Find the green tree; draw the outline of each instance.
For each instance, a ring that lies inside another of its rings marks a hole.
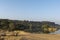
[[[50,33],[48,30],[48,29],[50,26],[46,24],[45,24],[43,25],[42,26],[42,31],[45,33]]]
[[[13,22],[9,22],[9,29],[7,30],[13,31],[15,28],[15,26]]]
[[[4,30],[8,29],[8,21],[4,20],[3,19],[0,23],[0,28]]]

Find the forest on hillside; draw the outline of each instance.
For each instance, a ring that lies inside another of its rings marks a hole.
[[[55,22],[44,21],[38,22],[40,21],[29,21],[23,20],[25,21],[19,20],[14,20],[4,19],[0,19],[0,29],[3,30],[13,31],[20,30],[28,32],[37,33],[48,33],[56,31],[56,30],[60,29],[60,25],[53,23]],[[54,29],[55,27],[55,31]],[[51,30],[50,31],[50,29],[51,29]]]

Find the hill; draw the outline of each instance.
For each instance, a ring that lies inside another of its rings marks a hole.
[[[40,33],[44,31],[44,28],[47,28],[45,27],[50,28],[57,28],[57,30],[60,29],[60,25],[58,24],[53,23],[55,22],[43,21],[39,22],[41,21],[29,21],[23,20],[25,21],[19,20],[14,20],[4,19],[0,19],[0,29],[5,30],[13,31],[16,30],[22,30],[28,32],[33,32]],[[43,29],[44,24],[45,26]],[[46,32],[48,32],[47,30]]]

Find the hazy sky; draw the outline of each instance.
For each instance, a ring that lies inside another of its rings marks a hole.
[[[58,23],[60,23],[60,0],[0,0],[0,18],[11,19],[25,20],[29,20],[40,21],[52,21]]]

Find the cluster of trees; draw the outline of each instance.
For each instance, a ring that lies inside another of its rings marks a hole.
[[[40,32],[46,33],[50,33],[48,30],[49,27],[53,27],[56,28],[55,25],[55,23],[53,22],[43,22],[31,21],[25,21],[13,20],[4,19],[0,19],[0,29],[12,31],[17,30],[21,30],[29,32],[37,32],[42,33]],[[45,31],[45,29],[46,29],[46,30]]]

